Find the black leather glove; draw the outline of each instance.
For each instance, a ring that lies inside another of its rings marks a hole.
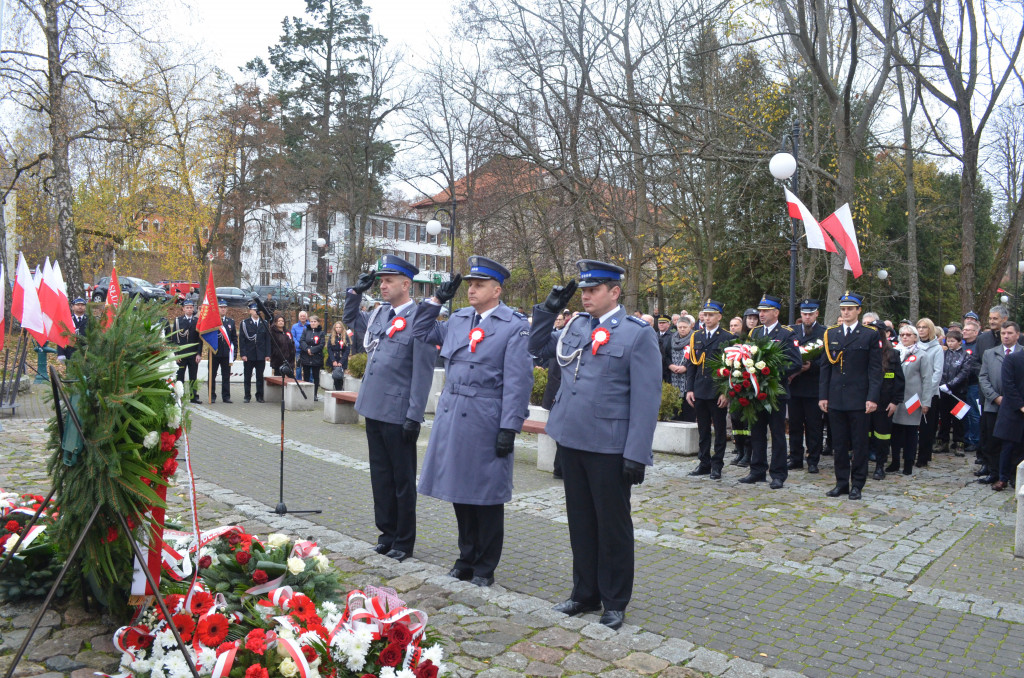
[[[572,279],[569,283],[563,286],[553,286],[544,304],[545,309],[553,313],[557,313],[566,307],[569,301],[575,293],[578,284]]]
[[[358,294],[363,294],[373,286],[375,279],[375,274],[372,272],[368,272],[360,275],[355,285],[353,285],[351,289]]]
[[[411,419],[407,419],[402,427],[402,438],[405,443],[415,443],[420,432],[421,424]]]
[[[646,466],[635,461],[623,458],[622,475],[623,479],[633,485],[639,485],[643,483],[645,475]]]
[[[496,453],[498,457],[506,457],[514,451],[514,446],[516,433],[513,429],[499,429],[499,431],[496,442]]]
[[[443,304],[449,302],[456,294],[462,282],[462,277],[460,273],[456,273],[451,280],[438,286],[434,296]]]

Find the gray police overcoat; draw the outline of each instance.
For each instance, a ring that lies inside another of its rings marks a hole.
[[[496,440],[501,427],[520,432],[527,415],[533,384],[533,366],[527,347],[530,329],[527,319],[501,303],[479,324],[485,336],[471,353],[469,336],[475,311],[471,306],[456,311],[447,322],[436,322],[440,306],[424,300],[417,312],[412,334],[419,340],[442,345],[441,354],[446,360],[446,380],[438,404],[418,487],[419,493],[454,503],[481,505],[503,504],[512,498],[513,456],[497,457]]]
[[[539,304],[534,309],[530,354],[543,359],[556,357],[558,336],[562,333],[562,356],[577,354],[567,365],[560,361],[562,380],[546,425],[546,432],[562,446],[590,452],[621,455],[630,460],[647,465],[653,464],[652,444],[661,402],[662,385],[661,354],[656,332],[646,323],[626,314],[622,306],[600,326],[609,330],[610,339],[593,354],[591,319],[589,314],[581,313],[561,331],[552,332],[555,316]]]
[[[417,307],[411,304],[400,314],[406,321],[405,329],[394,332],[390,338],[387,334],[392,322],[388,320],[391,304],[382,304],[369,326],[370,314],[358,309],[363,295],[349,292],[345,298],[344,323],[360,337],[366,336],[367,365],[354,408],[364,417],[394,424],[404,424],[407,418],[422,423],[438,351],[435,345],[414,339],[413,328]]]

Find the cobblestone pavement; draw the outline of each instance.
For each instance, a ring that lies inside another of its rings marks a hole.
[[[825,499],[824,492],[832,485],[830,461],[816,477],[797,470],[781,491],[738,485],[739,469],[726,467],[726,479],[717,482],[686,476],[694,462],[679,458],[659,458],[646,483],[634,490],[634,521],[637,527],[637,581],[633,602],[627,612],[628,636],[674,641],[686,648],[661,675],[686,668],[730,676],[777,675],[779,669],[809,676],[1024,676],[1024,562],[1012,558],[1013,505],[1009,493],[998,494],[972,482],[970,461],[941,455],[931,467],[910,477],[889,475],[883,482],[869,481],[863,501]],[[449,568],[457,552],[454,519],[449,505],[421,496],[416,558],[403,564],[382,563],[359,552],[375,540],[363,428],[322,423],[320,412],[287,412],[285,500],[290,509],[324,508],[324,513],[309,519],[338,536],[334,550],[369,568],[358,576],[424,573],[422,586],[445,586],[436,576]],[[535,443],[527,435],[517,445],[514,500],[507,505],[505,551],[493,590],[472,590],[474,598],[533,601],[542,609],[566,597],[572,581],[561,484],[535,469]],[[245,520],[297,520],[265,513],[277,502],[280,417],[276,404],[221,404],[194,407],[191,441],[203,492],[223,503],[236,506]],[[474,624],[442,608],[433,618],[459,644],[459,652],[482,663],[477,641],[502,646],[493,650],[493,665],[465,665],[470,671],[507,671],[520,676],[529,665],[529,655],[509,648],[527,641],[548,649],[559,646],[504,629],[488,640],[456,640]],[[556,662],[532,659],[556,670],[625,677],[657,670],[654,666],[616,666],[615,659],[603,659],[578,643]],[[582,620],[557,619],[547,629],[552,633],[602,633],[588,614]],[[523,667],[498,662],[502,654],[519,653],[528,658]],[[478,616],[489,604],[459,603]],[[632,649],[657,657],[655,650]]]

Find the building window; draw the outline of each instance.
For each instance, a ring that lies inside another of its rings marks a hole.
[[[391,239],[395,238],[395,222],[387,222],[387,237]]]
[[[159,221],[154,219],[152,223],[155,232],[160,232],[161,230],[161,224]]]
[[[274,243],[273,247],[276,249],[281,250],[286,249],[287,245],[287,243],[283,241],[279,241]]]
[[[270,256],[271,254],[272,243],[268,241],[261,241],[261,256],[266,257]]]
[[[144,232],[148,232],[148,220],[143,220],[141,223],[141,232],[146,233]]]
[[[260,272],[260,285],[270,285],[270,272]]]

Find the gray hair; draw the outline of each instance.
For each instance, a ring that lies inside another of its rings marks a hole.
[[[868,324],[877,322],[880,320],[880,316],[875,312],[871,312],[869,311],[863,315],[863,323]]]
[[[920,335],[916,327],[910,323],[906,323],[908,324],[901,325],[899,329],[899,333],[906,331],[912,332],[917,339],[920,340]]]
[[[1005,306],[1001,305],[997,305],[990,308],[989,312],[992,313],[994,312],[999,314],[1002,318],[1009,318],[1009,311]]]

